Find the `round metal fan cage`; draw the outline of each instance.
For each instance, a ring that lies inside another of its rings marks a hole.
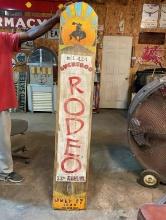
[[[128,136],[131,150],[136,158],[145,169],[141,174],[139,179],[141,184],[145,186],[152,187],[156,187],[160,182],[166,183],[166,76],[161,78],[153,81],[142,88],[135,96],[129,108],[128,119]]]

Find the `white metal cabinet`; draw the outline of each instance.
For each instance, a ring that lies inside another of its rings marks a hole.
[[[54,112],[56,107],[56,86],[48,86],[33,84],[29,84],[27,88],[28,92],[28,107],[29,111],[36,112],[40,111],[45,112]]]

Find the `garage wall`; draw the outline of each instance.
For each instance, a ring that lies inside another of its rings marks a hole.
[[[39,47],[43,46],[48,48],[54,52],[54,53],[58,55],[58,40],[50,39],[39,38],[34,41],[35,47]],[[36,17],[40,16],[43,17],[41,16],[46,17],[50,17],[52,16],[51,12],[50,14],[46,13],[32,13],[28,12],[27,11],[26,16],[34,17],[32,16]],[[55,27],[55,28],[59,28],[59,24],[58,23]]]
[[[161,28],[153,29],[145,29],[141,30],[140,26],[142,13],[142,8],[144,3],[160,3],[161,5],[161,0],[107,0],[105,4],[92,4],[95,10],[99,17],[99,25],[104,25],[104,35],[124,35],[133,37],[133,57],[141,57],[143,50],[146,45],[142,44],[138,44],[138,40],[139,32],[143,31],[146,32],[165,32],[166,30]],[[38,38],[40,39],[35,40],[35,47],[44,46],[50,48],[54,53],[58,54],[58,41],[49,39]],[[51,14],[31,13],[27,12],[25,16],[51,16]],[[134,63],[131,69],[131,73],[135,73],[137,69],[143,68],[137,63]],[[119,24],[124,21],[124,33],[120,32],[119,28]],[[102,49],[99,49],[99,61],[101,64],[101,59]],[[163,50],[162,55],[163,57],[166,56],[166,50]],[[161,48],[166,49],[166,43],[160,46]],[[166,3],[166,0],[162,1],[162,3]],[[153,46],[152,44],[148,46]],[[162,63],[166,65],[165,62]]]
[[[39,38],[35,40],[34,41],[34,48],[41,47],[46,47],[54,52],[54,54],[58,55],[58,40],[52,39],[43,38]],[[39,13],[25,12],[24,16],[31,17],[50,17],[53,15],[50,13]],[[17,65],[14,69],[14,71],[19,72],[29,72],[29,68],[26,64],[24,65]],[[21,51],[25,53],[27,57],[31,55],[32,51],[33,50],[24,50],[24,49]],[[12,29],[4,29],[0,28],[0,31],[14,32],[13,31]],[[58,23],[55,27],[55,28],[59,28],[59,24]],[[16,31],[20,32],[22,30],[17,29]]]
[[[96,11],[99,16],[99,23],[100,25],[104,25],[104,35],[123,35],[132,36],[133,38],[133,56],[138,58],[142,55],[144,47],[148,45],[141,44],[138,44],[138,37],[140,32],[166,32],[166,29],[157,28],[155,29],[142,29],[140,28],[142,13],[143,4],[145,3],[150,4],[154,3],[161,4],[161,0],[128,0],[126,4],[122,3],[125,1],[116,0],[112,0],[110,1],[106,1],[106,3],[104,4],[95,4],[93,5]],[[135,73],[137,69],[145,68],[144,65],[139,65],[138,63],[134,63],[134,64],[131,69],[131,73]],[[119,25],[121,21],[122,23],[124,19],[124,31],[123,33],[119,31]],[[166,57],[166,50],[164,50],[161,52],[164,60]],[[166,42],[164,45],[160,45],[161,50],[162,49],[166,49]],[[100,48],[99,52],[100,56],[99,55],[101,61],[101,49]],[[166,66],[166,62],[165,59],[162,64]],[[162,3],[166,3],[166,1],[162,1]],[[149,44],[148,46],[154,46],[150,44]]]

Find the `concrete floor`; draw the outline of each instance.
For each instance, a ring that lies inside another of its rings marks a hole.
[[[103,110],[98,114],[94,114],[93,118],[90,167],[90,172],[88,198],[88,206],[86,211],[60,211],[52,210],[51,206],[52,192],[53,160],[54,162],[54,144],[55,114],[47,113],[12,113],[12,118],[20,118],[29,120],[29,129],[27,134],[29,151],[28,152],[32,159],[30,164],[26,165],[18,160],[15,160],[15,169],[26,178],[22,184],[12,184],[0,182],[0,210],[1,208],[0,220],[56,220],[54,219],[68,220],[136,220],[137,212],[139,206],[145,203],[154,201],[162,196],[166,193],[166,186],[161,185],[156,189],[148,189],[138,185],[136,181],[138,174],[142,168],[132,156],[127,140],[126,130],[127,126],[126,121],[126,112],[114,110]]]

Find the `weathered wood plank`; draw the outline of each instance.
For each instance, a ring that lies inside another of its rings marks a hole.
[[[95,64],[97,25],[98,21],[96,13],[94,11],[88,4],[79,2],[68,6],[61,16],[60,28],[61,30],[60,36],[59,59],[58,95],[58,101],[56,121],[56,143],[54,175],[53,194],[53,208],[58,209],[65,209],[69,210],[76,209],[85,209],[87,201],[87,188],[89,157],[91,133],[92,102]]]

